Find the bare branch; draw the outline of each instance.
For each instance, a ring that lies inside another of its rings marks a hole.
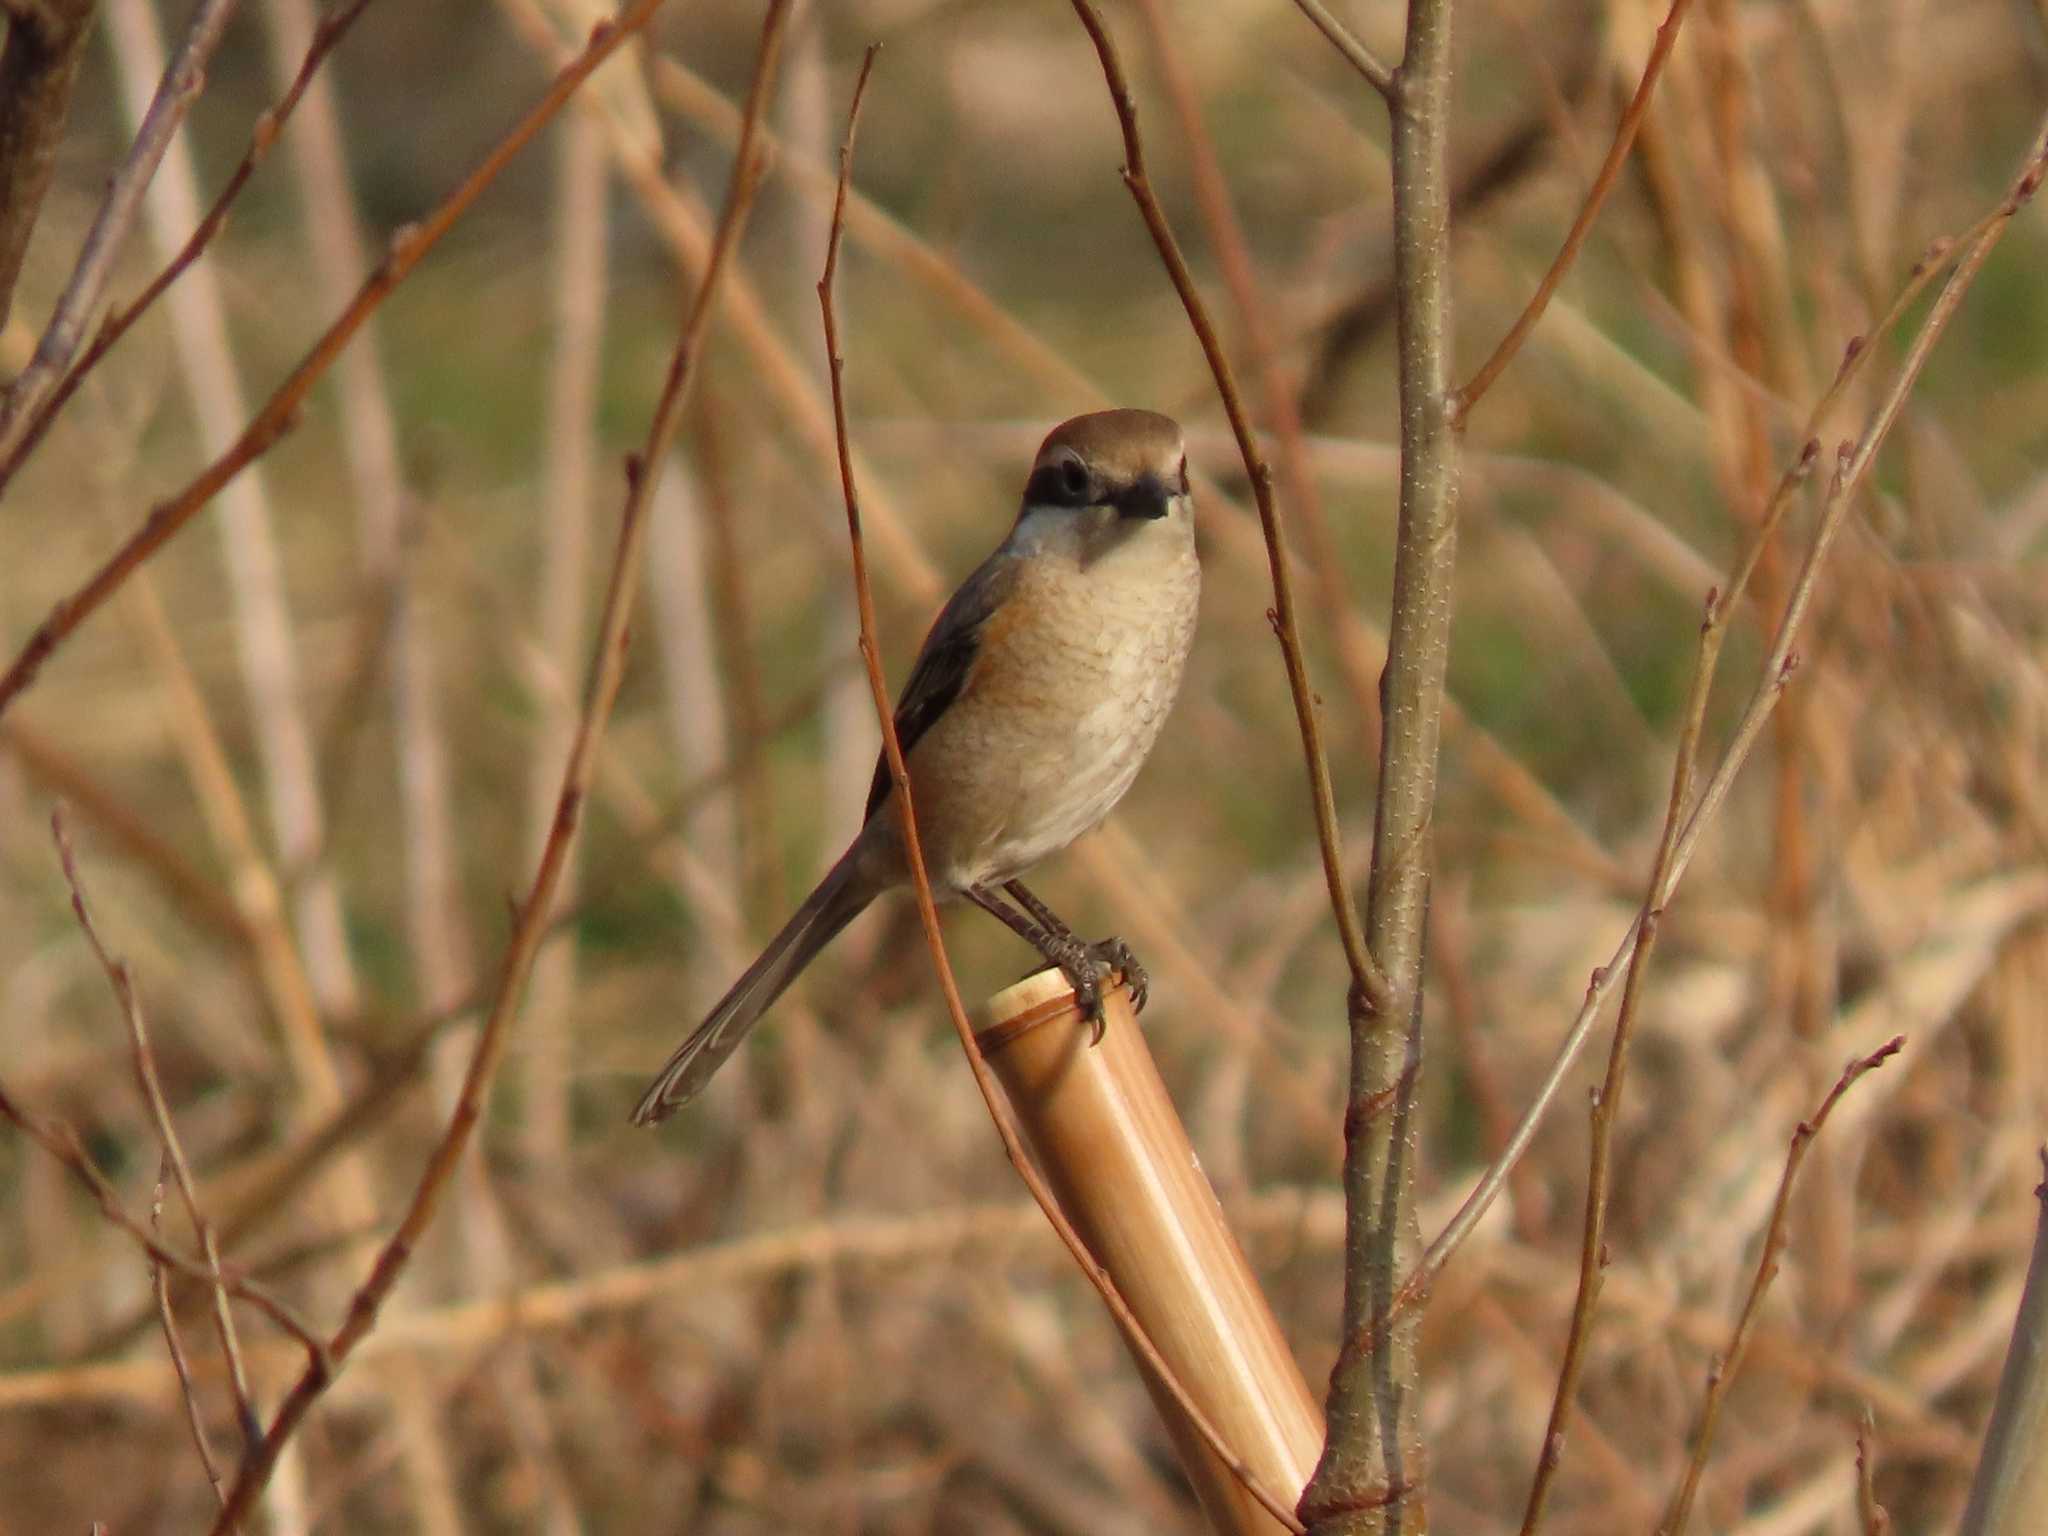
[[[94,924],[61,807],[52,810],[52,831],[78,923],[112,987],[129,1031],[133,1064],[160,1143],[163,1162],[173,1174],[183,1204],[210,1271],[215,1325],[229,1373],[239,1424],[252,1444],[257,1426],[242,1349],[228,1302],[215,1230],[201,1207],[194,1177],[169,1112],[140,1003],[127,966],[109,953]],[[162,1265],[155,1266],[159,1304],[165,1315],[167,1336],[182,1382],[187,1379],[175,1330],[169,1327],[168,1300],[163,1288]],[[152,1210],[152,1231],[158,1228],[158,1210]],[[202,1438],[201,1453],[214,1473]]]
[[[1876,1455],[1874,1447],[1875,1429],[1870,1406],[1865,1404],[1857,1428],[1856,1447],[1858,1513],[1864,1536],[1890,1536],[1892,1525],[1888,1512],[1877,1501],[1874,1484]]]
[[[1285,537],[1273,499],[1271,477],[1227,357],[1161,207],[1149,184],[1133,99],[1112,39],[1090,0],[1073,0],[1075,10],[1095,46],[1122,132],[1126,159],[1122,175],[1153,239],[1207,358],[1249,477],[1267,547],[1275,600],[1271,618],[1280,645],[1302,740],[1326,881],[1355,994],[1372,1008],[1382,1007],[1390,995],[1387,981],[1368,948],[1344,870],[1341,838],[1317,706],[1308,680],[1299,637]]]
[[[88,374],[168,288],[201,256],[223,227],[231,207],[289,119],[322,63],[372,0],[352,0],[345,8],[322,17],[295,77],[282,98],[256,120],[245,155],[183,247],[135,299],[108,312],[87,349],[48,393],[31,405],[22,419],[0,426],[0,496]]]
[[[204,85],[206,68],[238,0],[202,0],[193,13],[182,42],[171,59],[126,158],[113,175],[73,271],[29,363],[0,402],[0,452],[8,451],[32,412],[75,355],[91,313],[97,305],[150,182],[172,138]]]
[[[1578,255],[1617,180],[1647,111],[1654,90],[1692,0],[1674,0],[1658,30],[1635,92],[1619,120],[1611,146],[1556,257],[1515,322],[1471,380],[1454,394],[1453,419],[1462,425],[1472,405],[1490,388],[1533,330]]]
[[[0,1117],[10,1121],[70,1171],[111,1223],[129,1235],[152,1261],[211,1287],[217,1272],[207,1261],[170,1248],[125,1208],[115,1187],[84,1147],[75,1128],[68,1123],[34,1114],[15,1100],[4,1084],[0,1082]],[[229,1293],[257,1308],[306,1349],[312,1360],[308,1372],[327,1370],[327,1350],[316,1331],[292,1307],[262,1285],[229,1268],[221,1268],[218,1277]]]
[[[199,1404],[190,1366],[169,1298],[166,1272],[160,1264],[151,1263],[152,1290],[159,1321],[179,1384],[181,1398],[186,1411],[187,1425],[206,1476],[219,1502],[225,1503],[225,1484],[212,1448]],[[160,1234],[166,1180],[170,1172],[170,1159],[167,1152],[161,1159],[158,1179],[151,1204],[151,1231]]]
[[[1778,1260],[1784,1246],[1792,1189],[1805,1155],[1838,1101],[1858,1080],[1903,1049],[1904,1039],[1896,1036],[1870,1055],[1850,1060],[1810,1121],[1801,1121],[1793,1136],[1753,1282],[1727,1345],[1710,1370],[1707,1391],[1701,1407],[1691,1459],[1659,1529],[1659,1536],[1676,1536],[1683,1530],[1708,1454],[1721,1405],[1738,1370],[1763,1296],[1777,1272]]]

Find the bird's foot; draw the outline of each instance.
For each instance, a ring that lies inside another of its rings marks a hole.
[[[1101,990],[1111,975],[1112,963],[1100,954],[1098,946],[1091,946],[1069,936],[1048,936],[1049,942],[1043,946],[1044,953],[1063,973],[1073,988],[1076,1005],[1092,1025],[1091,1043],[1100,1043],[1106,1022]]]
[[[1113,979],[1119,980],[1129,995],[1134,1014],[1143,1010],[1149,991],[1149,975],[1125,941],[1113,936],[1094,944],[1057,942],[1051,947],[1059,952],[1050,955],[1074,988],[1077,1006],[1092,1025],[1091,1044],[1100,1044],[1106,1028],[1106,1012],[1103,1001],[1103,987]]]
[[[1090,953],[1112,971],[1118,973],[1129,996],[1133,1013],[1137,1014],[1143,1011],[1149,996],[1149,975],[1126,941],[1116,936],[1110,936],[1090,946]]]

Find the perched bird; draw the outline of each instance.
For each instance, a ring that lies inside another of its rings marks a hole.
[[[1149,411],[1121,409],[1078,416],[1053,430],[1039,449],[1011,532],[950,598],[931,627],[895,713],[927,873],[939,900],[966,898],[996,916],[1065,972],[1083,1008],[1100,1022],[1100,987],[1119,971],[1139,1008],[1144,1002],[1145,974],[1121,939],[1088,945],[1025,888],[1016,877],[1098,825],[1124,795],[1150,752],[1178,689],[1196,623],[1200,578],[1181,429],[1172,419]],[[862,829],[810,896],[665,1066],[633,1112],[636,1124],[658,1123],[695,1096],[748,1030],[827,943],[880,894],[911,879],[887,758],[877,765]]]

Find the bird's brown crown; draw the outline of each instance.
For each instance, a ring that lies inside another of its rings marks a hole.
[[[1181,426],[1171,418],[1148,410],[1125,408],[1085,414],[1064,422],[1050,432],[1038,452],[1034,467],[1043,467],[1070,450],[1095,474],[1111,484],[1128,484],[1148,472],[1165,479],[1176,474],[1184,455]]]

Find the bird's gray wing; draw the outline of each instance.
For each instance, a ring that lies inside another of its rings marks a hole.
[[[989,557],[959,588],[938,615],[926,637],[894,713],[896,733],[906,760],[914,746],[967,687],[986,627],[1014,585],[1016,559],[1005,546]],[[891,787],[885,748],[878,761],[863,819],[872,818]]]

